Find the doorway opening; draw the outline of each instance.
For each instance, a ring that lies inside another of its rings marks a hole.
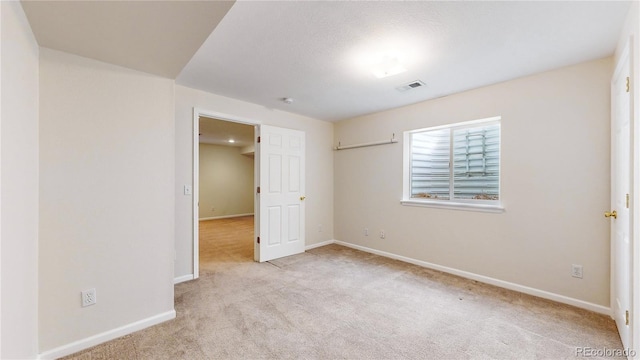
[[[256,166],[255,157],[255,142],[258,123],[221,114],[194,109],[193,170],[193,273],[194,279],[199,277],[200,268],[214,267],[219,263],[232,261],[239,262],[254,261],[255,201]]]
[[[200,262],[199,232],[200,212],[204,209],[210,214],[220,213],[220,206],[200,200],[200,138],[206,135],[200,130],[202,118],[203,129],[215,120],[217,125],[226,127],[249,126],[246,130],[252,136],[254,148],[253,172],[253,187],[249,190],[253,199],[254,218],[245,219],[250,223],[252,219],[254,231],[252,236],[254,261],[263,262],[304,252],[305,248],[305,140],[306,136],[304,131],[277,127],[218,113],[209,112],[194,108],[193,125],[193,190],[192,195],[193,213],[193,279],[199,278]],[[222,142],[230,143],[229,134],[222,137]],[[244,175],[245,180],[250,184],[250,175]],[[247,212],[234,215],[250,216]],[[227,202],[232,203],[238,200],[233,198]]]

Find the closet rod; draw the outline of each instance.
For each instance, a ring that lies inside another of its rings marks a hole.
[[[357,148],[372,146],[383,145],[398,143],[398,139],[395,139],[395,134],[393,134],[391,139],[389,140],[365,143],[350,145],[342,146],[340,142],[339,142],[338,146],[335,147],[334,150],[343,150]]]

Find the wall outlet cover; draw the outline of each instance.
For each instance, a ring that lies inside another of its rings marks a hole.
[[[96,304],[97,300],[96,295],[96,290],[97,289],[94,288],[87,290],[81,292],[81,297],[82,307],[84,307]]]
[[[582,265],[572,264],[572,277],[579,278],[583,278],[583,269]]]

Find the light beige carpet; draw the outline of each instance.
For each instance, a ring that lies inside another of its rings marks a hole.
[[[576,348],[619,349],[621,344],[613,321],[608,317],[587,311],[445,274],[336,245],[331,245],[267,263],[255,263],[246,259],[206,264],[198,280],[177,285],[175,293],[176,319],[75,354],[68,359],[576,359]]]

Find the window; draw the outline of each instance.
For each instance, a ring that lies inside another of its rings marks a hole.
[[[405,132],[405,184],[403,204],[415,205],[474,208],[489,210],[502,210],[500,203],[500,117],[492,118],[438,127]]]

